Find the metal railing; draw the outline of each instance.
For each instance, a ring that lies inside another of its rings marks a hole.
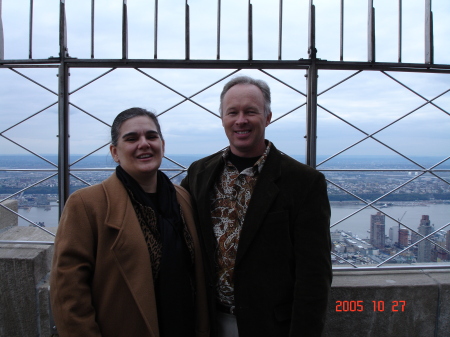
[[[376,62],[376,21],[374,0],[367,0],[367,61],[349,61],[344,59],[344,16],[346,5],[343,0],[339,4],[339,60],[324,60],[319,58],[320,53],[316,48],[316,7],[312,0],[308,1],[308,45],[304,46],[308,53],[308,58],[285,60],[282,53],[285,34],[283,13],[286,5],[283,0],[278,0],[278,23],[277,59],[254,59],[254,6],[264,6],[249,0],[246,5],[247,29],[241,33],[247,38],[247,59],[222,60],[223,19],[222,0],[217,0],[216,35],[216,59],[191,59],[191,8],[187,0],[184,4],[184,57],[177,59],[161,59],[159,55],[161,17],[159,0],[153,1],[153,58],[135,59],[129,57],[129,14],[127,0],[121,1],[121,59],[100,59],[95,57],[96,16],[98,12],[95,0],[91,0],[90,13],[90,58],[77,58],[69,55],[68,32],[66,16],[68,1],[59,0],[59,56],[46,59],[34,59],[33,55],[35,3],[30,0],[28,31],[28,59],[5,59],[4,36],[2,21],[2,0],[0,0],[0,68],[8,69],[56,96],[56,101],[15,124],[1,128],[0,135],[3,139],[40,158],[54,168],[40,171],[49,173],[47,177],[1,200],[5,201],[42,182],[58,176],[59,213],[61,212],[68,197],[71,177],[89,185],[85,180],[77,175],[77,171],[93,171],[97,169],[76,169],[72,166],[109,145],[106,143],[71,163],[69,155],[70,144],[69,127],[69,109],[73,108],[109,127],[107,122],[71,101],[71,95],[83,89],[119,69],[135,69],[138,73],[181,97],[180,101],[159,113],[161,115],[171,111],[187,101],[218,118],[219,115],[195,99],[199,95],[242,70],[255,70],[290,90],[305,101],[272,120],[272,124],[305,107],[306,114],[305,159],[307,164],[324,172],[337,172],[341,170],[323,168],[326,163],[368,139],[376,142],[417,167],[414,171],[419,173],[411,179],[371,201],[367,201],[329,178],[329,184],[347,193],[363,204],[360,209],[333,224],[332,228],[362,210],[370,207],[418,235],[419,240],[373,268],[379,268],[420,241],[428,240],[450,255],[449,249],[431,240],[434,233],[449,227],[448,223],[426,236],[419,233],[406,224],[392,217],[376,205],[382,199],[425,174],[429,174],[446,184],[450,183],[439,174],[450,170],[436,168],[450,158],[450,154],[442,161],[427,168],[377,137],[381,132],[401,121],[428,104],[450,117],[450,112],[435,101],[449,93],[450,87],[430,100],[390,74],[394,72],[450,75],[450,64],[434,64],[434,30],[432,4],[431,0],[424,0],[424,61],[419,63],[403,63],[403,0],[398,0],[397,62]],[[421,105],[385,125],[374,132],[367,132],[321,103],[321,96],[366,72],[376,72],[385,76],[424,101]],[[58,106],[58,163],[52,162],[6,135],[7,131],[11,130],[54,106]],[[362,134],[362,138],[318,163],[317,148],[318,108]],[[192,94],[185,94],[143,70],[156,68],[175,69],[229,69],[228,73]],[[58,92],[22,73],[23,68],[58,68]],[[70,92],[70,69],[105,68],[106,67],[106,71]],[[306,79],[305,93],[270,72],[274,70],[304,71]],[[318,93],[318,74],[325,71],[352,71],[355,72]],[[179,168],[167,169],[182,174],[187,168],[170,158],[165,157]],[[1,207],[6,208],[35,226],[40,226],[0,203]],[[351,261],[344,259],[346,264],[361,269]],[[364,171],[364,169],[342,170],[343,171]],[[433,268],[442,265],[434,263]]]

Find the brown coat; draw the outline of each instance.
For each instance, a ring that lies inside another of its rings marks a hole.
[[[68,200],[63,212],[56,237],[50,284],[52,310],[58,331],[61,336],[120,336],[159,337],[157,313],[150,258],[142,232],[133,207],[125,189],[114,173],[102,183],[74,192]],[[177,191],[177,197],[180,204],[189,230],[194,240],[195,251],[196,297],[197,309],[196,336],[203,337],[209,336],[209,326],[206,307],[205,285],[201,255],[190,203],[189,194],[179,186],[175,186]]]

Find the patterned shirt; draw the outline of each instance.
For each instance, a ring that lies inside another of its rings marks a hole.
[[[230,305],[234,305],[234,288],[233,273],[240,234],[246,213],[252,194],[256,182],[265,162],[271,147],[271,143],[269,141],[265,151],[252,167],[248,167],[239,173],[235,166],[228,160],[229,148],[223,152],[224,168],[215,184],[211,196],[211,212],[215,237],[217,241],[216,250],[217,284],[217,296],[220,303]]]

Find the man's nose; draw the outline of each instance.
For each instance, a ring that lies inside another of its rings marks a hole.
[[[237,115],[236,124],[244,124],[248,122],[246,115],[242,112],[241,112]]]

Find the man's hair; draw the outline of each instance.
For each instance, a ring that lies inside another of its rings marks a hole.
[[[113,146],[117,146],[118,140],[120,133],[120,128],[125,121],[132,118],[140,116],[145,116],[150,118],[154,123],[156,127],[161,140],[163,140],[163,138],[161,130],[160,125],[156,116],[154,113],[142,108],[134,107],[123,111],[117,115],[111,127],[111,143]]]
[[[254,85],[260,89],[262,93],[264,100],[264,115],[265,117],[270,113],[271,109],[270,104],[271,106],[271,96],[270,89],[266,82],[262,80],[254,79],[248,76],[239,76],[232,79],[224,85],[224,87],[220,96],[220,103],[219,110],[221,118],[223,115],[222,104],[223,106],[223,99],[227,91],[232,87],[239,84],[248,85]]]

